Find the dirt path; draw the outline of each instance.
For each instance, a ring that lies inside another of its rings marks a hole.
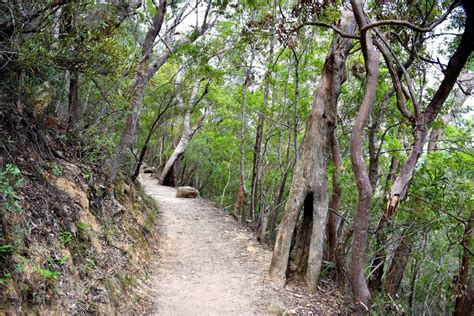
[[[311,294],[307,293],[295,286],[288,285],[282,290],[275,288],[268,278],[267,271],[272,253],[256,241],[254,235],[236,223],[234,219],[202,199],[180,199],[175,197],[176,189],[158,185],[156,180],[147,175],[141,175],[141,181],[147,194],[155,198],[160,208],[159,228],[160,232],[159,256],[151,281],[156,294],[156,315],[233,315],[268,314],[266,309],[271,303],[278,302],[284,304],[290,313],[313,311],[318,314],[332,314],[340,311],[338,304],[331,306],[321,305],[321,293]]]

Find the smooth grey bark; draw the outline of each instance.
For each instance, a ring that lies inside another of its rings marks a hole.
[[[173,151],[173,152],[166,162],[164,167],[159,178],[159,183],[163,185],[163,184],[168,185],[167,181],[166,181],[170,174],[176,161],[183,155],[189,143],[192,139],[195,134],[199,129],[202,125],[202,120],[198,121],[196,125],[192,126],[191,125],[192,114],[196,104],[195,105],[200,86],[201,81],[199,79],[195,81],[191,95],[187,105],[183,120],[183,132],[178,144]],[[184,106],[184,102],[182,96],[178,94],[177,101]]]
[[[337,102],[341,86],[345,78],[345,61],[352,45],[352,40],[335,34],[313,99],[312,109],[308,119],[304,137],[294,169],[292,182],[282,221],[277,236],[270,268],[270,277],[280,286],[285,286],[290,248],[299,212],[307,196],[312,193],[313,199],[313,224],[307,264],[306,282],[311,290],[316,290],[318,282],[323,253],[323,246],[328,208],[327,181],[326,176],[327,160],[331,134],[336,125],[337,115]],[[355,31],[355,22],[352,14],[348,8],[344,7],[338,27],[346,32],[351,33]]]

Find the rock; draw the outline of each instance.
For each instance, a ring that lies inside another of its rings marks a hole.
[[[195,198],[199,195],[199,191],[196,189],[192,187],[188,186],[182,186],[184,187],[179,187],[177,188],[176,197],[181,198]]]
[[[266,308],[267,312],[268,312],[271,314],[278,315],[282,315],[286,312],[286,308],[284,304],[282,302],[275,300]]]
[[[296,315],[298,314],[296,310],[294,309],[287,309],[289,310],[285,310],[282,315],[283,316],[291,316]]]

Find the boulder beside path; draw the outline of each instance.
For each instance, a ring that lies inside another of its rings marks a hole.
[[[195,188],[188,186],[177,187],[176,197],[179,198],[195,198],[199,195],[199,191]]]

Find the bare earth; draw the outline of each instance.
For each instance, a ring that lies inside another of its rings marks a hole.
[[[257,242],[254,234],[241,226],[231,217],[202,199],[184,199],[175,197],[176,189],[158,185],[157,180],[146,174],[141,174],[141,181],[146,193],[157,200],[160,210],[159,224],[160,240],[158,255],[152,272],[151,285],[156,302],[155,315],[237,315],[268,314],[267,308],[271,303],[278,302],[286,307],[288,314],[302,313],[318,315],[328,315],[344,313],[339,292],[328,287],[314,294],[309,293],[297,284],[289,284],[283,289],[276,288],[269,279],[267,271],[271,257],[271,251]]]

